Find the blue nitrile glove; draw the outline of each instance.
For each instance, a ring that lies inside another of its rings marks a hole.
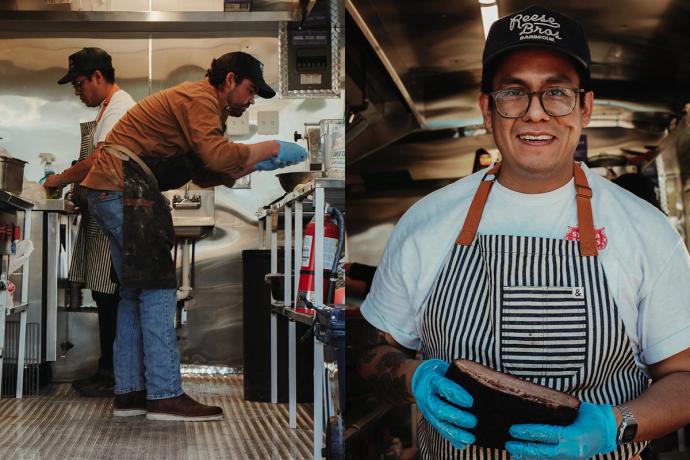
[[[441,397],[457,406],[469,408],[473,403],[473,397],[456,383],[444,377],[449,365],[446,361],[431,359],[423,362],[418,366],[413,375],[411,384],[413,394],[419,409],[430,424],[457,449],[463,449],[475,441],[475,435],[460,428],[472,428],[476,426],[477,420],[475,416],[456,407],[441,399]]]
[[[540,424],[527,424],[513,425],[510,429],[510,433],[514,438],[532,442],[510,441],[506,442],[506,449],[515,460],[538,459],[587,459],[595,455],[608,453],[616,449],[617,427],[612,405],[598,405],[586,402],[582,402],[575,422],[567,426],[559,426]]]
[[[272,170],[300,163],[307,158],[307,151],[301,146],[295,143],[282,141],[276,141],[280,144],[278,154],[268,159],[261,161],[255,165],[255,170]]]
[[[277,161],[275,156],[270,158],[269,158],[255,164],[254,169],[259,171],[263,171],[274,170],[284,166],[286,166]]]

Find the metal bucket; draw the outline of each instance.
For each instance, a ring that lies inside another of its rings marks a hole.
[[[4,157],[0,157],[0,189],[4,190],[10,193],[17,195],[21,194],[23,185],[24,171],[24,167],[27,162],[19,159]]]

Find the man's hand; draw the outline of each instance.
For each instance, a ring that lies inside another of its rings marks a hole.
[[[257,163],[254,168],[257,170],[273,170],[284,167],[300,163],[307,158],[307,151],[298,144],[284,141],[277,141],[279,144],[279,150],[277,155]]]
[[[64,184],[61,180],[60,174],[52,174],[47,176],[45,180],[42,185],[46,189],[58,189],[58,190],[63,188]]]
[[[475,436],[462,428],[472,428],[476,426],[477,420],[475,416],[448,403],[449,402],[461,407],[468,408],[473,405],[473,398],[460,386],[454,382],[444,377],[449,365],[446,361],[435,359],[422,362],[416,369],[412,378],[412,391],[417,405],[424,416],[434,428],[457,449],[463,449],[475,441]]]
[[[515,460],[540,459],[587,459],[599,454],[605,454],[617,449],[616,436],[617,426],[612,406],[608,405],[597,405],[582,401],[577,418],[573,424],[564,427],[560,426],[537,424],[531,424],[513,425],[509,430],[512,437],[529,442],[515,441],[508,441],[505,448]]]

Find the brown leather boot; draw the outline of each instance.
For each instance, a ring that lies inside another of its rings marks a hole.
[[[123,417],[143,415],[147,413],[146,390],[138,391],[115,395],[113,406],[113,415],[116,416]]]
[[[147,400],[147,420],[182,421],[207,421],[223,419],[223,411],[221,407],[205,405],[194,400],[184,393],[178,397],[153,400]]]

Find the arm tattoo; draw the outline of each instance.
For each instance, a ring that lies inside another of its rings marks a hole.
[[[394,404],[401,404],[414,400],[407,388],[403,364],[407,361],[414,358],[415,352],[411,350],[395,347],[388,344],[383,333],[375,330],[376,334],[369,334],[365,343],[365,348],[361,351],[358,363],[359,373],[364,379],[381,397]]]

